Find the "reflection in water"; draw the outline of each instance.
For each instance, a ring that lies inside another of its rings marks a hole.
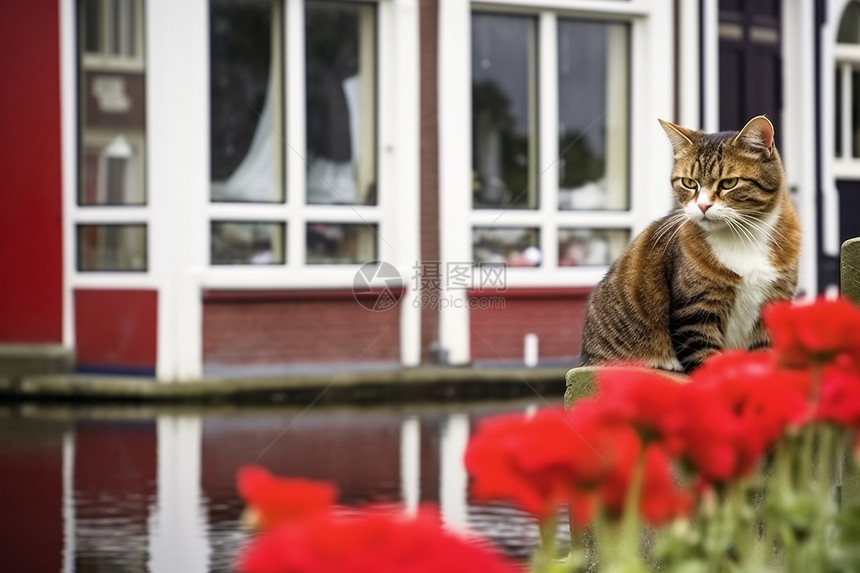
[[[537,542],[537,528],[531,518],[509,507],[472,505],[467,497],[468,478],[461,462],[469,436],[480,418],[503,411],[526,410],[525,401],[463,406],[402,406],[398,408],[318,408],[306,412],[290,408],[195,412],[0,408],[0,507],[0,528],[5,538],[0,547],[0,571],[127,572],[231,572],[235,558],[246,539],[237,522],[243,506],[233,486],[237,467],[257,462],[277,474],[333,481],[341,490],[340,504],[360,505],[372,502],[396,502],[413,512],[421,502],[439,505],[445,522],[456,530],[472,532],[515,557],[525,557]],[[559,539],[564,541],[566,524],[560,524]]]

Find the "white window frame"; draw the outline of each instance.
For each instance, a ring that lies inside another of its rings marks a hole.
[[[554,287],[586,287],[596,285],[608,267],[557,267],[557,228],[630,228],[632,238],[654,219],[669,212],[673,200],[668,181],[671,168],[671,153],[656,118],[673,118],[673,15],[671,3],[636,0],[625,2],[605,2],[590,0],[497,0],[493,2],[464,2],[456,0],[440,0],[440,30],[445,30],[444,41],[440,41],[439,102],[441,259],[451,263],[472,261],[472,230],[473,226],[539,227],[543,264],[537,268],[507,268],[505,288]],[[558,157],[557,28],[558,17],[625,21],[630,24],[629,131],[630,150],[628,167],[630,203],[628,212],[562,211],[557,208],[558,173],[552,166]],[[462,55],[471,53],[470,21],[473,10],[514,11],[538,16],[538,130],[540,203],[537,210],[472,209],[471,200],[471,108],[471,82],[470,59]],[[450,289],[442,294],[450,304],[440,310],[440,338],[442,347],[448,349],[452,364],[469,363],[469,309],[466,291]],[[665,60],[666,66],[654,65]]]
[[[394,68],[400,64],[393,38],[405,39],[393,29],[400,10],[415,0],[376,0],[376,56],[377,106],[376,123],[377,201],[375,205],[319,205],[307,203],[305,95],[305,39],[304,0],[284,0],[282,13],[284,109],[283,158],[286,199],[285,203],[247,203],[209,202],[206,209],[207,221],[282,221],[286,223],[286,263],[282,265],[207,265],[203,278],[204,288],[349,288],[361,264],[306,264],[306,224],[314,222],[376,225],[377,259],[395,264],[407,282],[409,269],[414,266],[415,254],[401,248],[399,224],[410,201],[397,189],[418,189],[416,176],[413,186],[405,187],[397,179],[399,166],[394,163],[399,151],[417,150],[417,123],[413,128],[412,141],[406,141],[410,128],[403,132],[398,124],[400,82],[394,80],[399,76]],[[417,170],[417,155],[412,169]]]
[[[860,93],[854,93],[852,85],[852,75],[854,71],[860,72],[860,44],[843,44],[837,43],[834,48],[834,55],[835,71],[841,75],[841,154],[837,155],[834,149],[834,172],[838,179],[860,179],[860,158],[852,155],[854,146],[852,141],[853,131],[853,114],[852,109],[854,98],[860,98]]]
[[[156,377],[162,381],[195,380],[202,375],[202,292],[206,289],[240,289],[351,288],[358,265],[298,265],[297,251],[304,248],[304,219],[334,222],[357,219],[350,206],[334,209],[304,204],[304,84],[304,20],[301,0],[284,0],[285,69],[302,80],[286,84],[286,139],[296,152],[287,155],[287,204],[275,207],[303,211],[302,225],[288,224],[288,263],[277,268],[248,266],[217,267],[210,265],[209,225],[211,220],[270,220],[271,213],[260,208],[269,205],[210,204],[209,33],[209,0],[145,0],[147,155],[146,171],[147,205],[131,207],[115,206],[81,207],[77,206],[77,14],[76,3],[58,0],[61,28],[64,218],[64,345],[75,347],[73,293],[77,288],[152,289],[158,292]],[[420,307],[409,277],[419,256],[419,169],[418,0],[377,0],[378,82],[377,163],[378,205],[354,207],[359,215],[379,225],[379,257],[400,269],[406,291],[399,307],[401,363],[408,366],[420,363]],[[148,263],[146,272],[78,272],[76,268],[76,223],[147,223]]]

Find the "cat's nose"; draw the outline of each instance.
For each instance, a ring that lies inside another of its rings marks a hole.
[[[710,203],[697,203],[698,208],[699,207],[703,214],[714,204]]]

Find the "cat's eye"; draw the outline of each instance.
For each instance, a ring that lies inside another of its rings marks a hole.
[[[721,180],[719,184],[720,189],[727,190],[734,188],[738,184],[738,180],[739,179],[736,177]]]
[[[699,185],[697,181],[691,178],[685,178],[681,178],[681,184],[686,188],[694,191],[698,189]]]

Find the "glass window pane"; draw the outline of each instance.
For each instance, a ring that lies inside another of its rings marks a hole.
[[[473,206],[477,208],[497,207],[506,208],[536,208],[538,204],[537,170],[536,55],[536,23],[534,18],[508,15],[474,13],[471,20],[472,34],[472,82]]]
[[[842,157],[843,153],[842,144],[843,129],[842,104],[842,71],[841,67],[837,67],[835,71],[835,106],[834,104],[835,119],[834,123],[835,127],[835,153],[836,157]]]
[[[77,226],[78,264],[78,271],[147,271],[147,240],[146,225],[142,224],[118,225],[110,225],[83,224]]]
[[[83,0],[83,14],[82,23],[83,27],[84,49],[86,53],[100,53],[102,44],[101,38],[102,30],[101,20],[102,16],[100,8],[101,0]]]
[[[558,236],[558,266],[563,267],[596,265],[601,266],[608,266],[618,258],[624,251],[630,241],[630,229],[559,229]]]
[[[217,202],[283,202],[283,118],[280,25],[280,2],[271,0],[212,0],[210,4],[210,36],[211,200]]]
[[[860,3],[853,1],[847,4],[841,18],[837,38],[838,43],[856,44],[860,42]]]
[[[377,260],[377,226],[365,224],[308,223],[306,231],[306,263],[311,264],[338,264],[363,263]]]
[[[559,136],[559,209],[624,210],[629,209],[628,178],[628,143],[629,27],[622,23],[607,23],[561,19],[558,24]]]
[[[517,228],[475,227],[473,231],[473,250],[474,262],[478,264],[505,264],[511,267],[536,267],[541,265],[542,255],[539,245],[539,228]]]
[[[79,46],[80,124],[80,155],[78,201],[79,205],[141,205],[147,202],[145,183],[146,115],[146,99],[145,62],[133,50],[127,54],[107,51],[108,59],[87,57],[94,51],[100,52],[103,31],[108,39],[136,33],[138,4],[129,0],[121,2],[98,2],[91,0],[78,5],[84,12],[79,19],[83,37]],[[122,62],[122,70],[113,64]]]
[[[856,158],[860,157],[860,70],[854,69],[851,75],[851,92],[852,96],[851,101],[852,118],[851,125],[851,136],[852,157]]]
[[[306,5],[306,116],[307,138],[307,202],[311,204],[377,204],[376,131],[376,30],[374,5],[349,2],[324,2],[308,1]]]
[[[218,265],[244,264],[251,265],[283,264],[286,260],[285,253],[285,224],[274,222],[244,222],[218,221],[211,223],[211,264]]]

